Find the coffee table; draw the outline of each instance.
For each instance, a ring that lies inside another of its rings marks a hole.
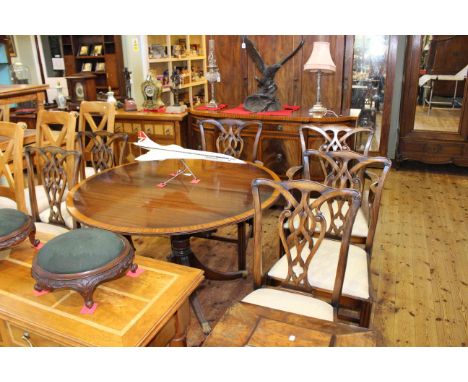
[[[221,278],[220,273],[206,267],[197,258],[190,248],[190,238],[193,234],[212,230],[251,219],[254,213],[252,201],[251,184],[254,179],[259,178],[280,179],[271,170],[254,163],[237,164],[198,160],[188,160],[187,163],[200,180],[197,184],[191,183],[192,177],[180,177],[160,189],[160,184],[168,179],[179,167],[179,160],[167,160],[165,161],[136,162],[112,168],[88,178],[75,186],[67,195],[67,207],[71,215],[80,222],[86,225],[112,231],[129,237],[133,235],[170,236],[172,252],[170,259],[176,263],[197,267],[203,269],[207,278]],[[209,325],[204,318],[196,294],[191,297],[192,305],[205,333],[210,331]],[[278,196],[277,192],[265,189],[261,191],[262,207],[266,208],[272,205]],[[240,272],[231,272],[227,276],[231,278]]]

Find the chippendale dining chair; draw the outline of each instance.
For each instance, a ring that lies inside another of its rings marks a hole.
[[[128,135],[124,133],[113,133],[101,130],[99,131],[87,131],[85,132],[81,131],[77,133],[78,146],[82,154],[85,150],[86,142],[92,142],[91,148],[89,153],[89,157],[92,167],[87,170],[84,161],[82,161],[81,170],[81,178],[83,179],[91,175],[124,163],[128,139]]]
[[[76,112],[54,111],[42,110],[38,112],[36,127],[36,147],[44,147],[51,146],[63,148],[67,150],[74,150],[75,146],[75,141],[76,123],[78,115]],[[46,194],[41,184],[43,183],[41,165],[41,161],[36,163],[36,172],[39,176],[35,191],[38,210],[39,214],[49,208]],[[25,190],[26,205],[28,212],[32,215],[32,210],[30,205],[29,188]],[[67,162],[67,171],[71,171],[72,162]],[[68,191],[66,188],[65,195]]]
[[[114,132],[115,118],[115,106],[112,104],[107,102],[93,101],[83,101],[80,105],[79,121],[78,126],[78,132],[82,132],[91,131],[89,132],[106,131],[112,133]],[[94,145],[94,140],[85,138],[85,143],[82,148],[83,160],[85,168],[85,176],[87,177],[94,174],[94,169],[90,166],[86,166],[86,164],[90,159],[91,155],[91,151]]]
[[[23,147],[24,131],[27,126],[23,123],[0,122],[0,136],[4,136],[10,138],[4,150],[0,149],[0,208],[10,208],[17,209],[23,212],[27,212],[24,188],[23,163]]]
[[[349,284],[345,284],[342,294],[346,296],[346,304],[349,309],[359,312],[359,322],[361,326],[369,326],[372,303],[370,283],[370,262],[378,219],[382,194],[385,181],[391,166],[391,161],[383,157],[370,157],[350,151],[324,152],[317,150],[307,150],[304,154],[304,179],[310,179],[310,172],[309,168],[310,158],[316,158],[323,163],[326,175],[322,183],[330,187],[345,188],[351,188],[359,191],[362,196],[362,203],[357,213],[351,233],[352,248],[356,251],[356,257],[350,258],[346,274]],[[321,212],[327,217],[339,207],[339,203],[325,205]],[[381,169],[378,174],[372,171],[371,168]],[[363,245],[363,249],[354,244]],[[351,263],[352,259],[356,259],[355,263]]]
[[[346,287],[345,270],[351,258],[355,257],[354,250],[350,248],[350,236],[353,223],[360,204],[360,193],[355,190],[329,187],[316,182],[304,180],[277,182],[265,179],[257,179],[252,183],[253,200],[255,209],[254,222],[254,290],[241,301],[279,310],[330,321],[338,320],[342,292]],[[278,219],[278,231],[285,253],[268,271],[264,272],[262,255],[263,215],[259,187],[273,188],[284,198],[286,205]],[[321,213],[322,207],[338,202],[339,209],[328,217]],[[330,292],[318,298],[317,289],[324,289]],[[296,199],[295,194],[300,192],[300,197]],[[311,204],[312,195],[316,197]],[[338,230],[340,235],[336,236]]]
[[[232,156],[236,158],[244,158],[253,162],[261,163],[257,161],[258,147],[263,125],[260,121],[244,121],[232,119],[222,119],[218,120],[210,119],[199,121],[201,144],[202,151],[207,151],[207,139],[206,127],[210,125],[214,127],[215,132],[214,135],[210,132],[209,137],[215,141],[216,152]],[[246,270],[246,249],[249,238],[253,232],[247,232],[246,228],[246,224],[252,227],[252,219],[245,222],[237,223],[237,238],[225,237],[226,236],[214,235],[215,231],[204,233],[194,235],[203,238],[237,244],[238,260],[238,270]],[[251,153],[246,153],[247,146],[245,137],[242,136],[243,130],[249,127],[256,129],[255,138],[252,147]]]
[[[58,147],[49,146],[41,148],[28,146],[25,150],[28,178],[28,182],[30,191],[30,203],[32,211],[32,216],[38,230],[42,232],[57,235],[68,232],[68,230],[77,228],[77,223],[68,212],[65,202],[66,190],[71,188],[77,183],[80,165],[81,155],[78,151],[68,151]],[[43,211],[39,211],[36,195],[37,184],[37,178],[40,176],[43,180],[42,188],[47,198],[48,208]],[[41,174],[36,174],[35,171],[34,161],[42,163],[40,167]],[[67,168],[67,164],[72,166]]]

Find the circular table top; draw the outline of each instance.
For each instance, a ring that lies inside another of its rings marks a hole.
[[[200,180],[198,184],[191,183],[192,177],[182,175],[169,183],[163,189],[157,186],[168,179],[179,167],[179,160],[160,161],[136,162],[120,166],[104,171],[86,179],[71,189],[67,196],[67,207],[71,215],[80,222],[86,225],[124,234],[145,235],[170,235],[200,232],[243,221],[252,217],[254,213],[252,200],[251,183],[255,178],[264,178],[279,180],[278,176],[267,168],[247,162],[243,164],[226,163],[200,160],[187,160],[186,163]],[[270,189],[260,189],[263,209],[271,206],[279,194]]]

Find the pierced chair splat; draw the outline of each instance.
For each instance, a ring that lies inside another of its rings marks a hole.
[[[92,142],[91,148],[89,153],[89,157],[92,167],[86,168],[84,161],[82,161],[81,172],[81,177],[83,178],[124,163],[128,139],[128,135],[124,133],[114,133],[100,130],[102,131],[87,131],[85,132],[81,131],[77,133],[77,138],[81,153],[83,153],[88,142]]]
[[[48,227],[42,227],[41,231],[48,230],[55,234],[67,233],[68,229],[73,229],[77,228],[77,223],[68,212],[65,202],[66,190],[71,189],[77,182],[80,163],[81,155],[78,151],[69,151],[56,147],[45,147],[41,148],[31,147],[27,147],[25,150],[28,174],[28,180],[30,192],[30,202],[32,210],[32,215],[35,222],[40,225],[48,225]],[[40,169],[43,182],[42,186],[47,197],[48,207],[49,208],[39,213],[36,197],[36,177],[34,163],[34,159],[41,164]]]

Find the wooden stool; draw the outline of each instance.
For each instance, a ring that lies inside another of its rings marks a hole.
[[[36,228],[31,217],[20,211],[15,209],[3,208],[0,211],[0,250],[8,249],[22,242],[28,237],[32,245],[35,246],[40,242],[35,239]]]
[[[135,273],[137,265],[133,264],[134,256],[134,251],[127,239],[120,235],[104,230],[92,228],[74,230],[59,236],[46,243],[34,259],[31,272],[33,277],[36,281],[34,288],[38,291],[58,289],[63,288],[75,290],[82,296],[88,309],[94,306],[93,294],[97,286],[102,283],[123,276],[129,269]]]

